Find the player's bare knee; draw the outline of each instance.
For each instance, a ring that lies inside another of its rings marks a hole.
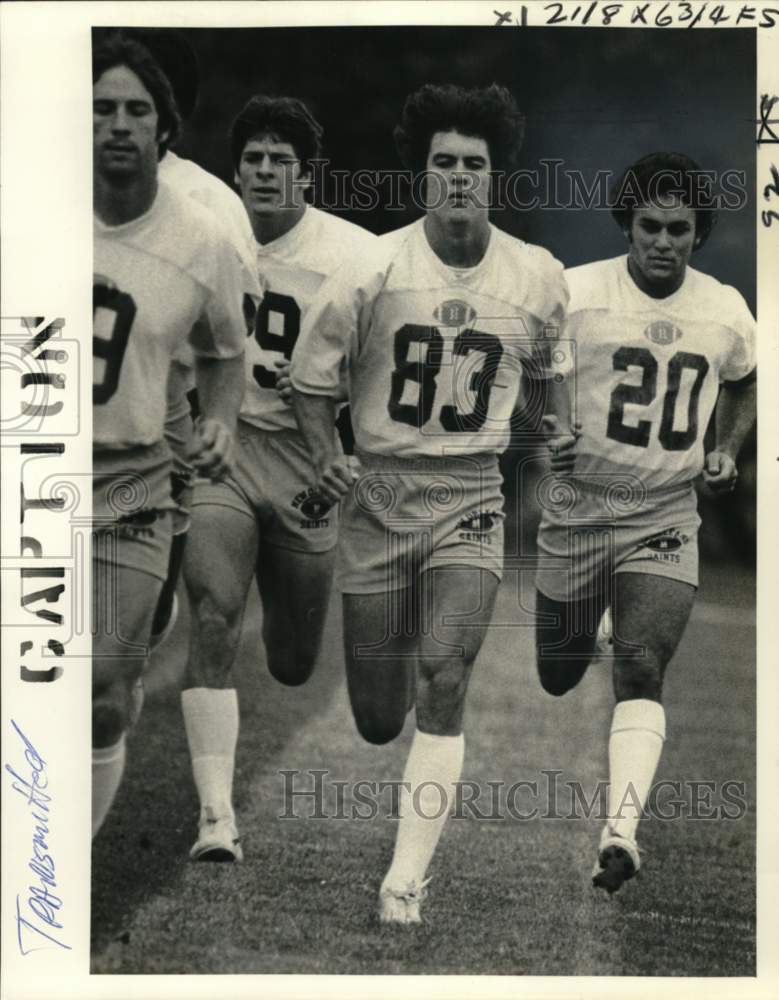
[[[617,701],[644,699],[660,701],[662,692],[664,664],[658,657],[647,651],[644,657],[616,658],[614,665],[614,688]]]
[[[267,617],[263,629],[263,637],[266,650],[268,669],[272,676],[282,684],[293,687],[302,685],[311,677],[317,660],[320,643],[320,633],[301,630],[290,633],[288,623],[283,631]]]
[[[442,706],[455,707],[461,704],[466,694],[471,662],[465,658],[448,661],[422,658],[419,663],[417,697],[419,702]]]
[[[395,739],[403,729],[406,717],[405,706],[401,706],[394,712],[391,706],[385,706],[377,711],[354,711],[354,718],[358,731],[364,740],[375,745],[384,745]]]
[[[232,603],[224,600],[216,601],[211,594],[204,594],[193,608],[199,642],[207,646],[228,647],[236,646],[239,635],[242,617],[242,608],[239,600]]]
[[[92,709],[92,741],[94,747],[101,748],[115,745],[129,725],[129,717],[127,700],[123,693],[107,691],[94,699]]]
[[[570,669],[558,662],[551,662],[540,657],[537,660],[537,669],[540,682],[545,692],[556,697],[562,696],[574,687],[576,682],[571,676]]]
[[[294,687],[303,685],[312,675],[316,662],[316,651],[310,649],[299,651],[295,646],[287,647],[281,649],[266,645],[268,669],[272,676],[278,681],[286,686]]]

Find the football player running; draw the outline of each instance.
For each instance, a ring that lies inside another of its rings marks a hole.
[[[239,726],[238,700],[232,673],[249,585],[256,572],[263,608],[263,636],[270,673],[283,684],[300,685],[310,677],[318,654],[329,597],[338,524],[336,497],[328,498],[317,489],[316,476],[289,401],[289,364],[308,305],[325,278],[342,262],[361,256],[376,238],[365,230],[307,204],[305,195],[312,182],[312,162],[320,155],[322,130],[305,105],[295,98],[252,97],[232,124],[230,138],[235,175],[256,241],[256,263],[265,292],[247,349],[245,398],[240,412],[235,470],[219,484],[200,481],[195,484],[190,535],[183,569],[193,613],[190,649],[181,701],[200,808],[199,835],[189,855],[195,860],[234,861],[243,859],[232,803],[234,762]],[[331,426],[328,447],[339,448]]]
[[[158,160],[179,130],[179,117],[169,83],[147,50],[135,41],[118,38],[96,47],[93,53],[94,243],[93,519],[92,584],[93,646],[93,835],[99,830],[119,786],[125,760],[125,734],[132,716],[132,692],[146,658],[156,602],[167,570],[171,538],[170,451],[165,439],[166,383],[172,357],[182,350],[193,352],[203,412],[193,441],[193,461],[202,474],[218,479],[230,466],[235,424],[243,388],[244,311],[258,294],[214,217],[158,182]]]
[[[428,868],[454,798],[464,758],[463,711],[470,676],[489,624],[502,567],[504,504],[497,458],[509,441],[509,420],[517,400],[522,364],[531,366],[540,378],[550,374],[543,351],[544,333],[562,324],[567,299],[562,266],[545,250],[520,242],[489,222],[491,172],[510,167],[521,145],[524,124],[511,94],[496,84],[482,90],[427,85],[408,98],[395,137],[404,164],[425,180],[425,217],[378,239],[374,252],[323,286],[306,319],[291,373],[298,419],[315,460],[318,486],[331,501],[344,497],[337,577],[343,596],[345,653],[349,694],[358,731],[370,742],[381,745],[399,735],[416,690],[416,728],[404,774],[394,855],[379,891],[379,918],[386,923],[418,923]],[[361,475],[355,484],[351,467],[334,450],[332,427],[344,369],[348,371],[348,392]]]
[[[193,410],[190,401],[195,384],[192,358],[183,355],[172,360],[168,382],[168,406],[166,418],[166,439],[173,452],[172,494],[177,507],[173,520],[173,534],[167,575],[155,612],[150,643],[152,650],[159,648],[171,634],[178,618],[177,588],[189,526],[191,497],[194,470],[189,459],[194,431]],[[242,200],[231,187],[193,161],[179,156],[168,147],[159,162],[158,179],[213,211],[250,273],[256,273],[255,241]],[[118,33],[138,41],[150,51],[170,83],[181,119],[186,122],[196,109],[200,87],[200,73],[197,56],[186,37],[176,30],[167,28],[109,28],[109,35]]]
[[[694,479],[700,474],[713,492],[728,492],[735,486],[737,454],[755,419],[755,322],[738,291],[689,266],[690,255],[708,240],[715,218],[709,182],[688,156],[662,152],[649,155],[630,167],[616,186],[613,214],[628,243],[628,254],[566,270],[570,294],[568,334],[576,346],[576,386],[582,425],[573,471],[554,502],[545,503],[538,537],[540,562],[537,577],[537,660],[541,683],[550,694],[562,695],[579,683],[596,649],[598,621],[610,605],[613,626],[613,682],[616,701],[608,744],[610,784],[608,820],[602,832],[592,883],[612,893],[640,869],[636,830],[654,778],[666,733],[662,696],[664,672],[679,643],[691,612],[698,582],[698,518]],[[716,442],[704,457],[704,434],[714,411]]]

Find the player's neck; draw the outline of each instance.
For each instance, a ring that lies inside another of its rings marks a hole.
[[[425,235],[432,250],[447,266],[463,268],[475,267],[482,260],[489,244],[490,236],[489,222],[486,218],[482,222],[476,223],[448,222],[441,219],[434,213],[429,213],[424,220]]]
[[[93,205],[95,213],[104,224],[115,226],[124,224],[145,214],[151,207],[157,194],[158,186],[156,175],[142,181],[136,180],[126,185],[116,185],[97,175],[95,176]]]
[[[667,282],[659,283],[650,283],[628,255],[628,272],[633,282],[644,294],[656,299],[663,299],[671,296],[683,285],[686,269],[678,276],[674,277]]]
[[[255,238],[262,246],[278,239],[290,232],[302,219],[307,207],[304,203],[292,209],[287,209],[263,215],[250,215],[250,221]]]

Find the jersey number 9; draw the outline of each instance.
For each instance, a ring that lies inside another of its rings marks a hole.
[[[132,297],[112,285],[97,282],[93,287],[93,359],[105,361],[101,380],[93,379],[93,406],[107,403],[117,390],[121,368],[136,312],[136,306]],[[105,331],[107,335],[102,335],[97,331]]]

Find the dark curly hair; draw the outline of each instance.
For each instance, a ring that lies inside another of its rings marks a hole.
[[[158,118],[158,137],[165,134],[165,138],[158,143],[158,155],[160,159],[178,137],[181,129],[181,120],[171,85],[160,67],[146,47],[135,40],[116,33],[94,47],[92,54],[92,79],[93,85],[109,70],[118,66],[124,66],[131,70],[140,80],[153,99]]]
[[[623,231],[630,231],[633,212],[636,207],[655,203],[659,197],[669,194],[679,195],[682,202],[696,211],[695,250],[703,246],[711,233],[717,217],[710,178],[704,173],[696,162],[686,155],[672,152],[655,152],[644,157],[625,170],[612,187],[611,192],[612,216]]]
[[[268,134],[276,136],[278,141],[288,143],[294,148],[304,173],[309,173],[312,169],[310,161],[317,159],[321,153],[322,128],[301,100],[291,97],[275,97],[263,95],[256,95],[250,99],[233,121],[229,131],[232,162],[237,171],[246,142],[259,135]]]
[[[425,169],[432,136],[437,132],[457,131],[465,135],[484,139],[488,146],[493,171],[509,171],[515,163],[524,137],[524,119],[512,95],[506,88],[494,83],[486,88],[466,89],[456,85],[425,85],[407,97],[400,122],[393,131],[397,149],[404,166],[417,174]]]

